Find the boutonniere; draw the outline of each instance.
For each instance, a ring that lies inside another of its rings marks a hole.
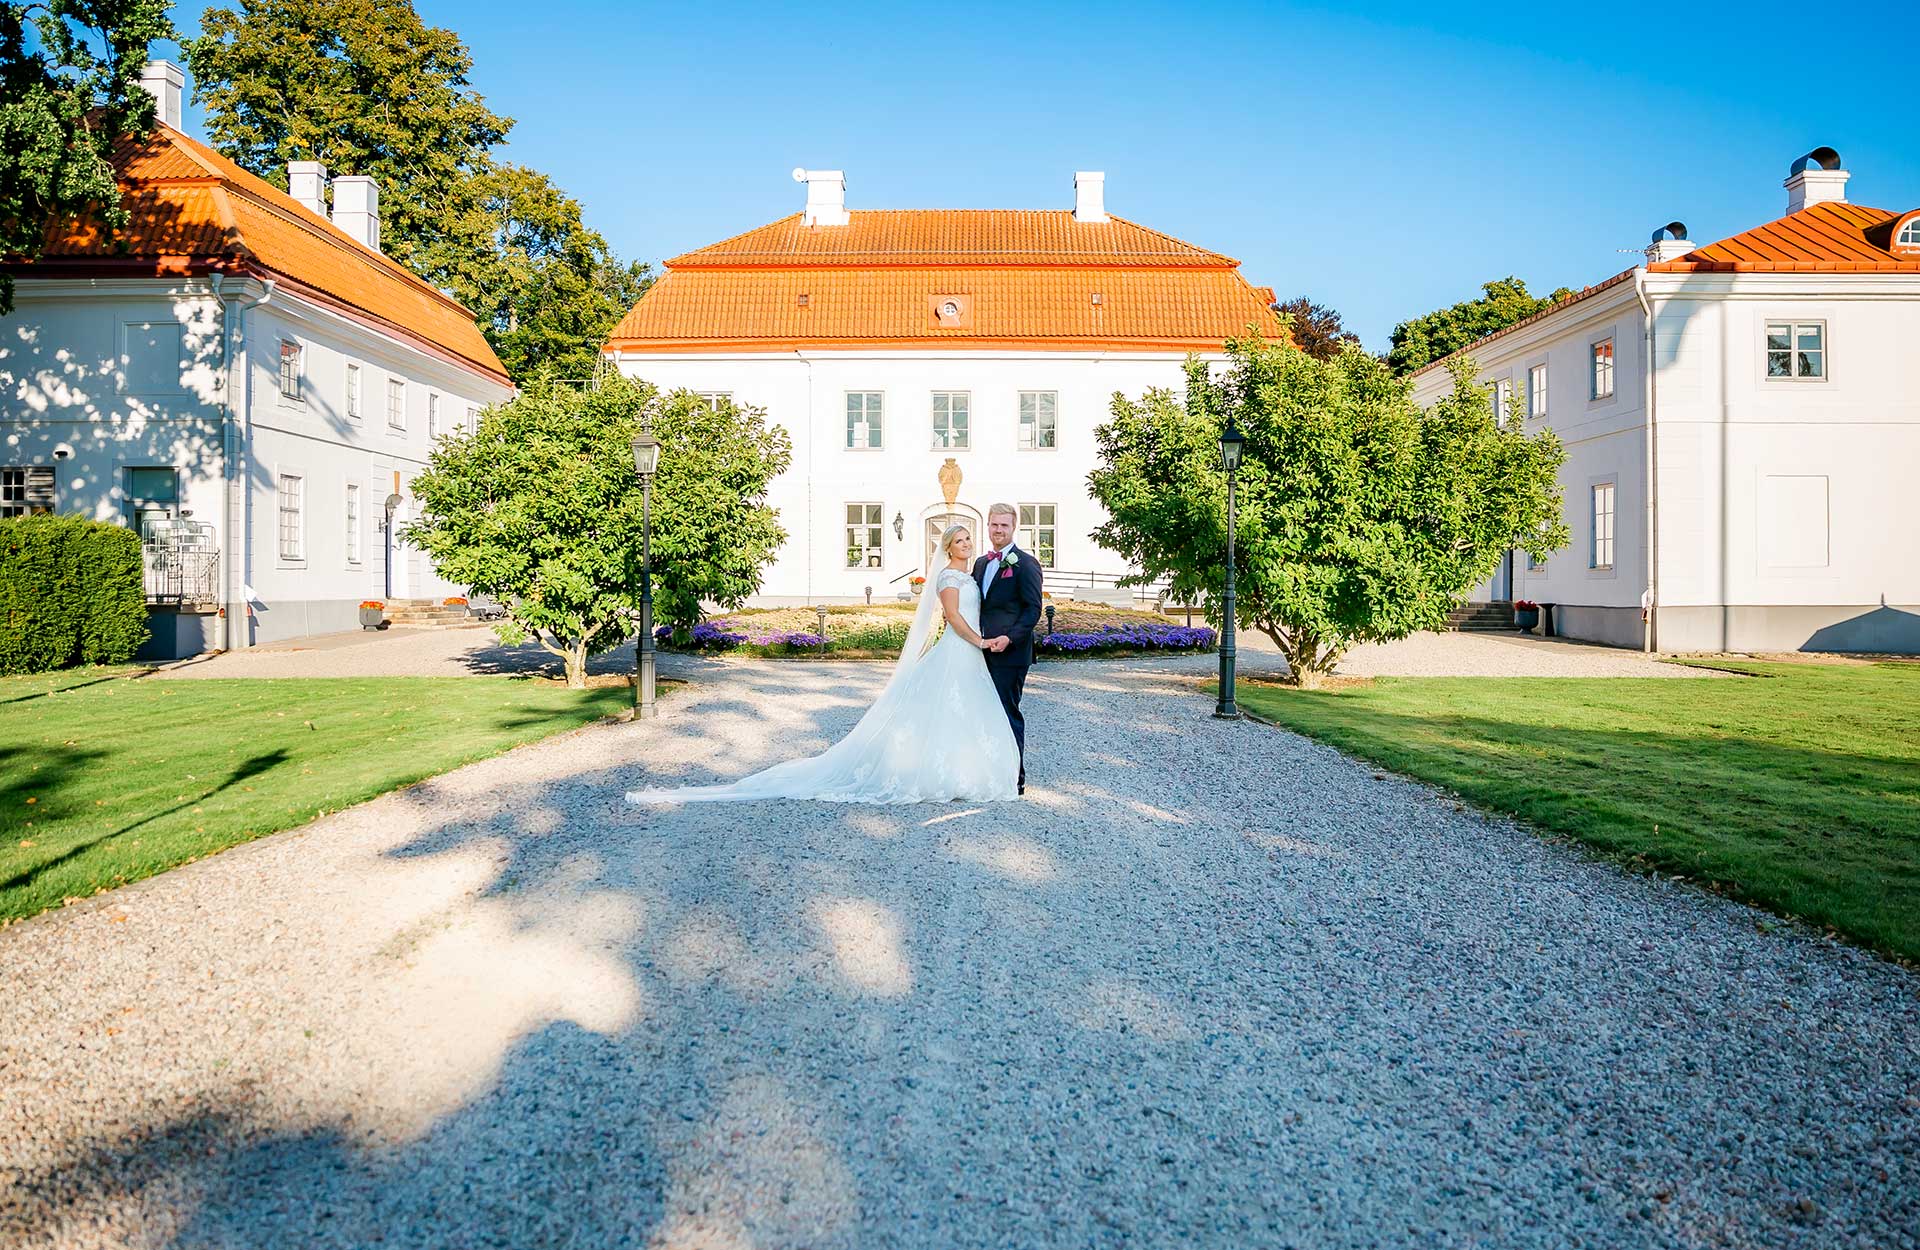
[[[1019,552],[1010,549],[1004,556],[1002,563],[1009,568],[1015,565],[1019,562]]]

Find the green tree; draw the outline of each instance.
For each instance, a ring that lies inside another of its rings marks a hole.
[[[1392,332],[1387,362],[1393,373],[1404,376],[1468,346],[1484,336],[1518,323],[1575,293],[1567,288],[1558,288],[1544,298],[1531,295],[1522,280],[1511,276],[1482,285],[1483,296],[1400,323]]]
[[[381,184],[382,250],[467,306],[517,384],[538,375],[588,378],[609,331],[652,281],[647,265],[621,262],[602,235],[586,226],[580,204],[538,171],[495,159],[514,123],[490,111],[469,83],[472,55],[454,32],[425,25],[408,0],[242,0],[237,8],[211,8],[186,52],[216,145],[239,164],[284,188],[288,160],[319,160],[333,172],[370,175]]]
[[[1470,360],[1454,365],[1454,392],[1423,413],[1412,401],[1409,384],[1365,352],[1345,352],[1328,361],[1250,337],[1226,344],[1231,364],[1223,377],[1210,378],[1204,362],[1189,361],[1185,399],[1158,388],[1138,400],[1116,395],[1111,420],[1095,431],[1101,462],[1089,478],[1091,492],[1111,516],[1093,537],[1142,571],[1136,581],[1172,580],[1174,594],[1201,602],[1218,621],[1225,555],[1225,482],[1217,441],[1230,418],[1247,438],[1236,492],[1237,624],[1264,632],[1279,647],[1297,684],[1314,686],[1351,645],[1444,628],[1447,614],[1515,546],[1541,556],[1567,542],[1556,475],[1564,453],[1550,430],[1528,438],[1517,421],[1495,422],[1488,390],[1473,385]]]
[[[444,437],[412,487],[426,514],[406,531],[409,540],[427,552],[442,577],[499,600],[509,615],[498,629],[503,642],[516,645],[530,638],[563,661],[569,686],[584,687],[586,660],[630,637],[638,609],[637,569],[641,551],[642,498],[629,443],[648,416],[662,445],[653,490],[654,599],[660,621],[683,629],[698,621],[703,600],[737,608],[753,592],[786,535],[764,498],[772,481],[791,461],[791,440],[757,409],[712,405],[684,390],[664,396],[645,383],[613,375],[589,389],[538,379],[508,404],[486,411],[475,431]]]
[[[68,222],[91,220],[110,232],[123,228],[128,220],[110,159],[114,145],[125,136],[146,136],[154,124],[154,99],[139,84],[151,41],[172,36],[165,0],[46,0],[40,3],[0,3],[0,258],[32,260],[41,255],[49,228]],[[0,315],[13,310],[14,278],[0,270]]]
[[[520,383],[541,374],[568,379],[592,377],[609,332],[654,280],[647,264],[620,262],[601,234],[585,226],[580,204],[537,171],[509,163],[478,177],[475,210],[482,218],[474,232],[488,241],[482,272],[456,284],[454,294],[473,309],[511,377]]]
[[[1300,296],[1279,305],[1277,311],[1285,320],[1294,345],[1317,359],[1327,360],[1350,346],[1358,347],[1361,341],[1357,335],[1344,327],[1340,314],[1333,308],[1312,302],[1308,297]]]
[[[513,122],[490,111],[468,82],[472,55],[454,32],[424,24],[408,0],[242,0],[236,8],[209,8],[202,17],[202,34],[184,45],[197,99],[207,104],[207,132],[220,150],[243,167],[285,190],[289,160],[319,160],[332,172],[371,176],[379,182],[382,250],[438,286],[456,288],[485,245],[460,229],[471,224],[475,179],[492,168],[491,149],[504,141]]]

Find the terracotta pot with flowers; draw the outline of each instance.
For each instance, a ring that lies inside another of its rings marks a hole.
[[[469,601],[464,597],[454,596],[443,599],[443,607],[456,611],[464,616],[469,612]]]
[[[1524,599],[1515,601],[1513,607],[1516,627],[1523,632],[1532,631],[1539,623],[1539,607],[1536,602]]]
[[[384,602],[369,600],[359,603],[359,621],[365,629],[381,629],[384,624]]]

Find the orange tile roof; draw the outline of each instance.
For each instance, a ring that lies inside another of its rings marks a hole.
[[[1920,272],[1920,256],[1897,254],[1891,250],[1892,227],[1904,214],[1840,202],[1826,202],[1697,249],[1674,260],[1648,265],[1650,272]]]
[[[761,351],[868,346],[1184,351],[1213,349],[1252,326],[1282,336],[1268,293],[1245,282],[1235,260],[1117,217],[1100,224],[1078,222],[1065,210],[870,210],[852,212],[845,226],[805,226],[799,213],[677,258],[613,331],[607,350],[632,352]],[[960,296],[965,315],[943,324],[935,314],[936,297]]]
[[[163,124],[148,139],[122,141],[113,156],[131,223],[112,241],[90,224],[53,229],[40,260],[11,266],[17,275],[250,273],[274,279],[305,296],[499,382],[507,382],[506,372],[467,309],[389,258],[364,247],[278,189],[200,143]]]

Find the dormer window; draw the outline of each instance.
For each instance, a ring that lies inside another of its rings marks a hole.
[[[1894,239],[1894,249],[1901,252],[1920,253],[1920,211],[1909,215],[1900,226]]]

